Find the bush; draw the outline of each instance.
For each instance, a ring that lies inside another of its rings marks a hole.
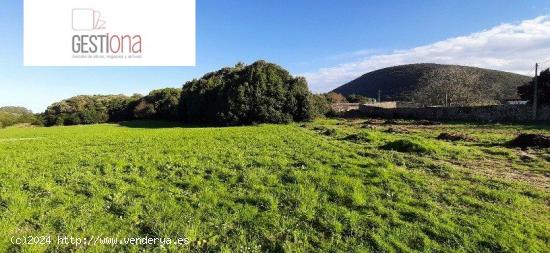
[[[313,117],[328,116],[332,110],[332,109],[326,95],[320,94],[319,95],[315,94],[316,95],[311,95],[310,99],[310,103],[311,113]]]
[[[186,83],[183,87],[180,102],[183,120],[192,123],[204,123],[230,125],[262,123],[285,123],[293,121],[303,121],[312,118],[314,113],[311,107],[311,96],[304,78],[295,78],[280,66],[263,61],[259,61],[250,65],[238,64],[232,68],[224,68],[218,71],[207,74],[201,78]]]
[[[347,103],[349,102],[346,97],[339,93],[334,92],[331,92],[324,94],[325,97],[330,104],[337,103]]]

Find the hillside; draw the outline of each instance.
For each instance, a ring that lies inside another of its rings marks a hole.
[[[335,89],[334,92],[340,93],[346,95],[357,94],[374,98],[378,97],[378,90],[381,90],[382,100],[405,100],[404,94],[414,91],[422,77],[429,72],[444,68],[462,68],[469,72],[476,73],[482,77],[482,85],[488,87],[492,95],[497,96],[497,100],[500,100],[517,96],[517,87],[532,79],[526,76],[507,72],[464,66],[421,63],[423,64],[414,64],[404,65],[386,68],[367,73],[360,77]]]

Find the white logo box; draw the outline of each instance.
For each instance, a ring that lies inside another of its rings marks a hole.
[[[195,0],[24,0],[24,66],[194,66],[196,54],[196,31]],[[108,34],[113,39],[109,48],[117,48],[118,41],[123,52],[114,52],[106,50],[94,52],[89,40],[93,40],[98,48],[101,42],[106,42],[110,38],[97,39]],[[139,36],[140,48],[136,44],[132,51],[131,45],[138,40],[133,36]]]

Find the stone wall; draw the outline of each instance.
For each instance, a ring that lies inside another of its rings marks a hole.
[[[395,101],[389,101],[387,102],[377,102],[364,104],[364,106],[376,107],[381,108],[397,108],[397,102]]]
[[[338,112],[345,112],[354,110],[358,110],[360,105],[359,103],[335,103],[330,105],[333,111]]]
[[[473,107],[439,107],[417,108],[380,108],[363,105],[361,105],[359,109],[362,114],[369,117],[388,118],[416,119],[427,120],[448,120],[465,121],[488,122],[532,122],[532,106],[528,105],[501,105]],[[539,108],[538,120],[543,121],[550,122],[550,107]]]

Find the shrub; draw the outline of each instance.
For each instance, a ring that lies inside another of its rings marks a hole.
[[[334,92],[331,92],[324,94],[325,97],[330,104],[337,103],[347,103],[349,102],[346,97],[339,93]]]
[[[311,113],[313,117],[328,116],[332,110],[332,109],[326,95],[320,94],[315,94],[310,96],[310,103]]]

